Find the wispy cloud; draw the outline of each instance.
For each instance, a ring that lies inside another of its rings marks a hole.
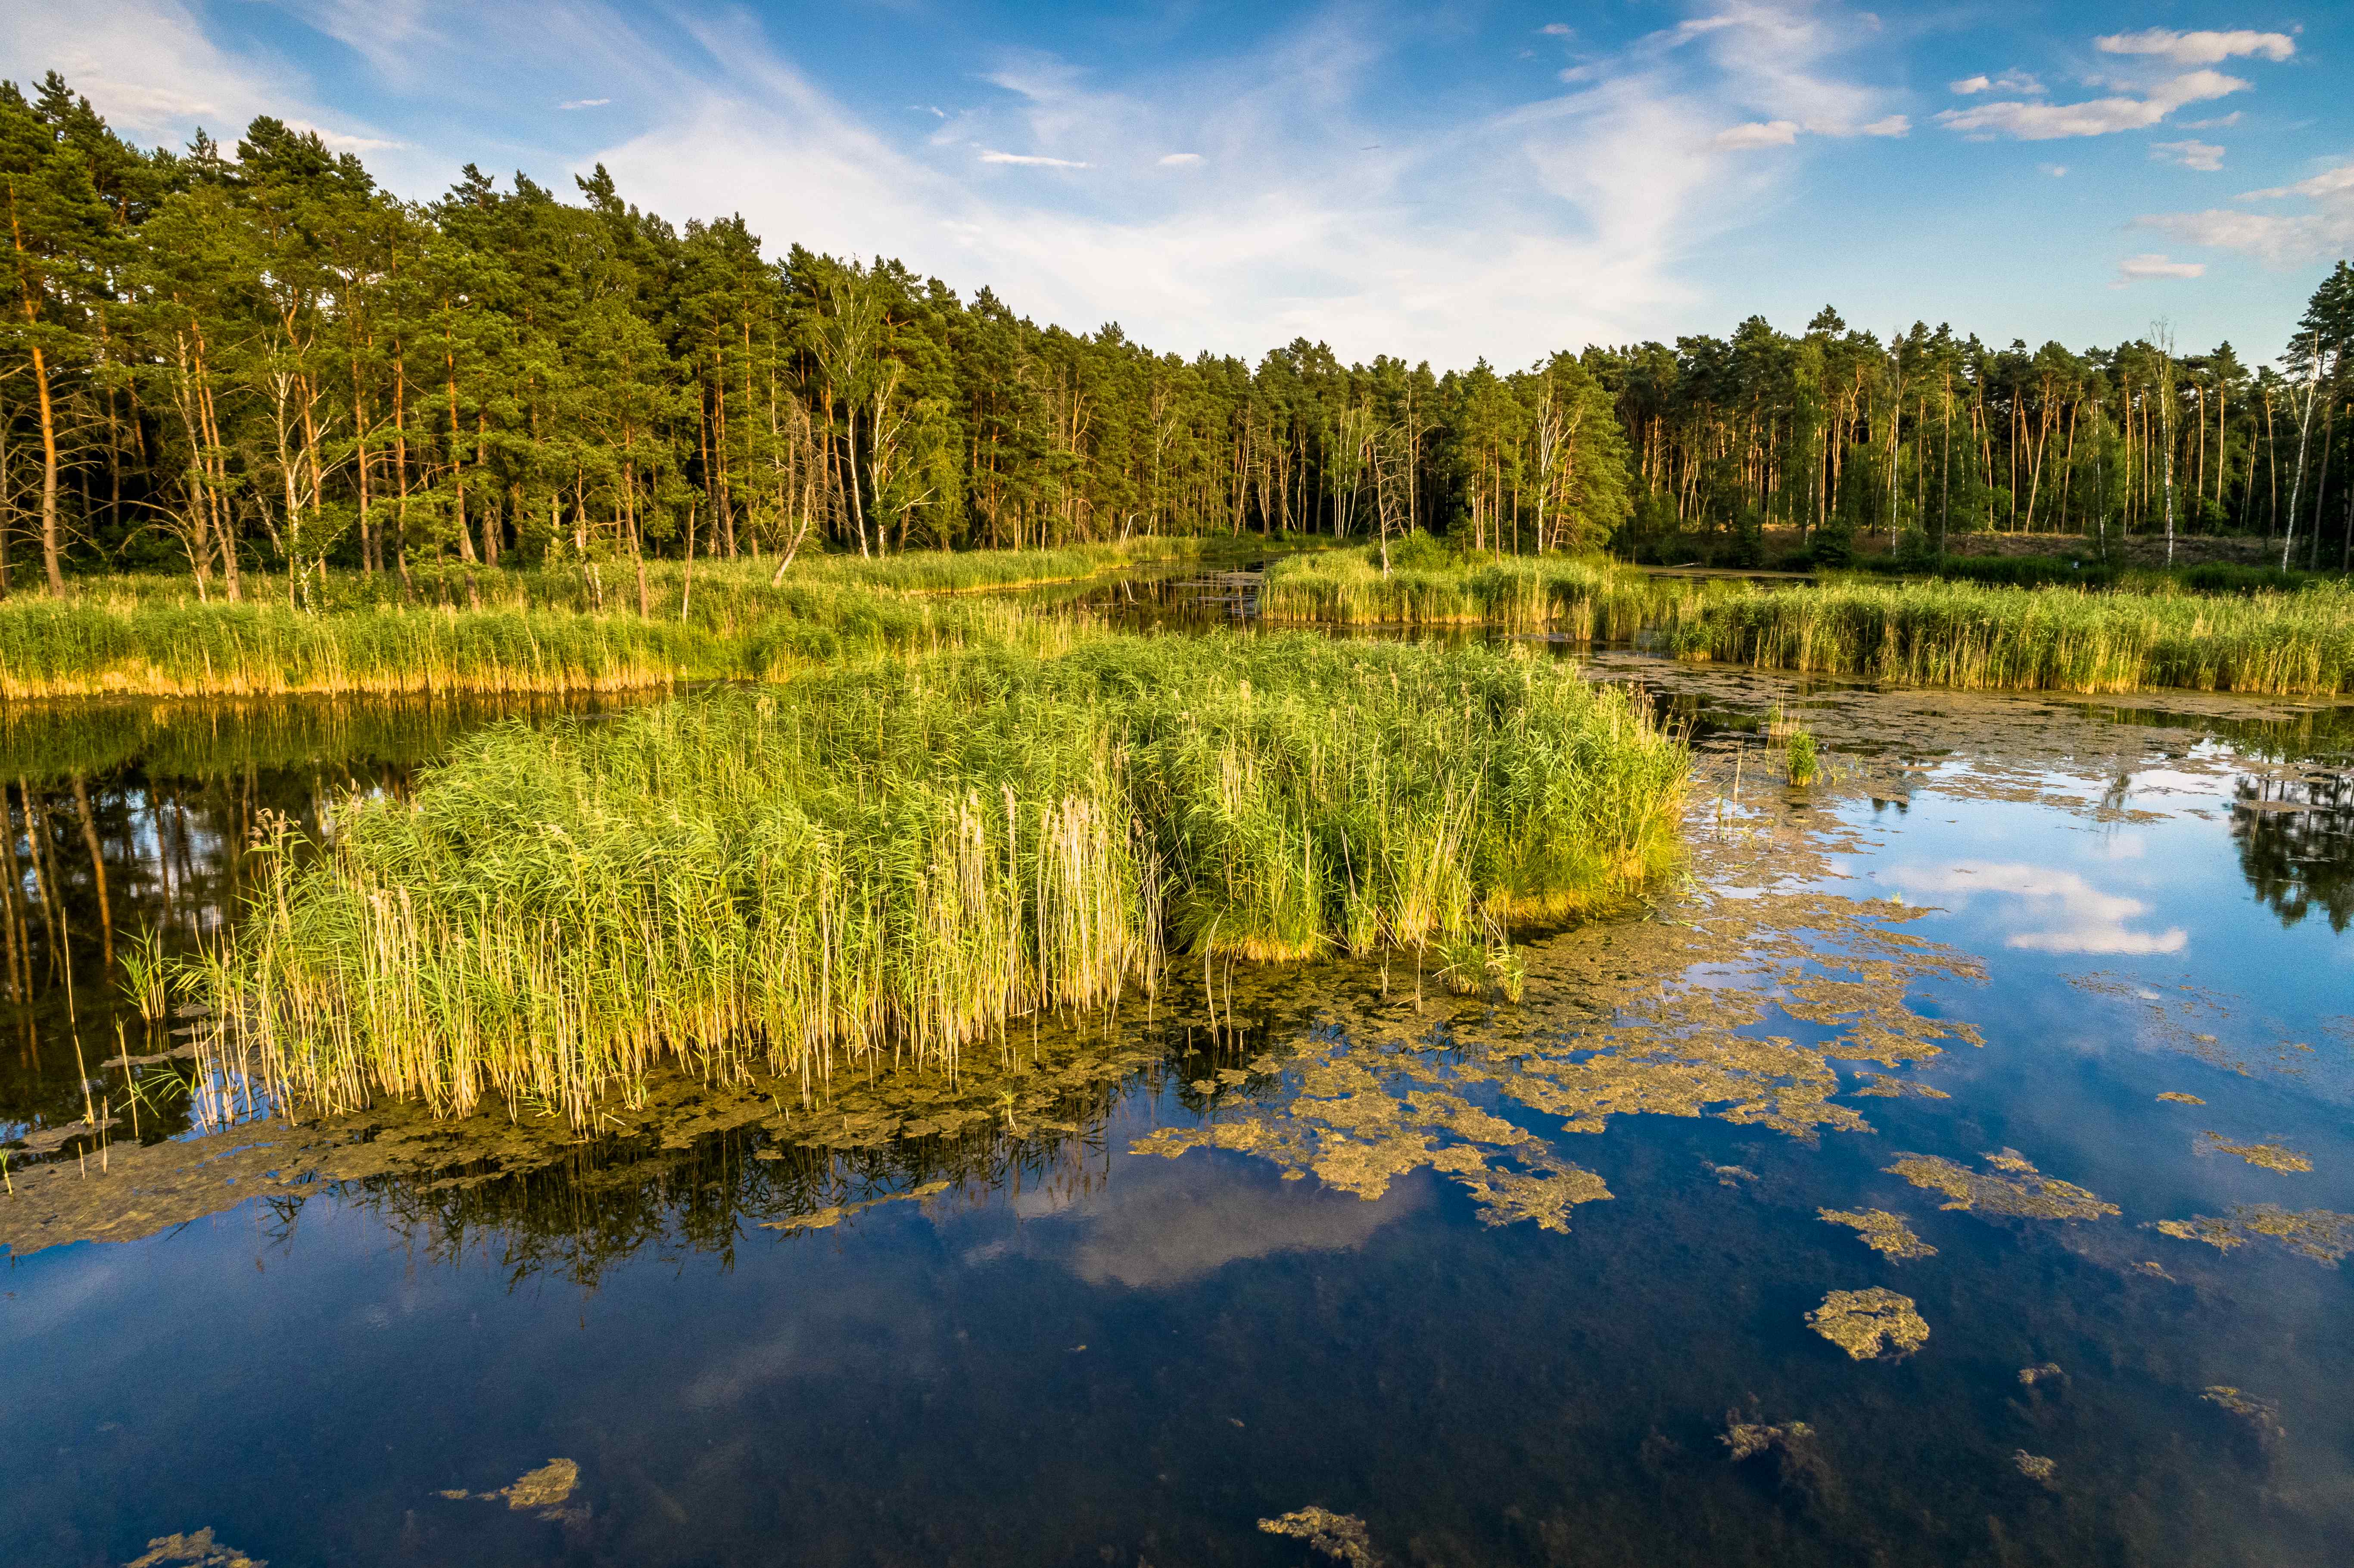
[[[1797,122],[1784,120],[1737,125],[1718,132],[1712,142],[1719,147],[1736,149],[1794,144],[1800,129]]]
[[[2205,270],[2204,263],[2174,261],[2163,254],[2145,253],[2122,260],[2118,264],[2116,278],[2111,287],[2126,287],[2136,281],[2150,280],[2187,280],[2201,277]]]
[[[2198,212],[2143,215],[2135,220],[2137,226],[2162,231],[2190,243],[2251,255],[2275,265],[2328,260],[2354,250],[2354,162],[2349,162],[2292,185],[2248,191],[2235,199],[2243,203],[2269,203],[2301,200],[2311,204],[2306,212],[2253,212],[2239,208],[2214,208]]]
[[[1204,161],[1200,154],[1186,152],[1165,154],[1156,160],[1157,165],[1164,167],[1188,166],[1198,164]]]
[[[1967,861],[1945,866],[1900,865],[1882,874],[1883,880],[1907,893],[1935,895],[1963,906],[1974,895],[1995,895],[2009,900],[2012,923],[2031,927],[2007,935],[2004,945],[2015,949],[2063,953],[2136,955],[2179,952],[2187,945],[2187,933],[2179,927],[2158,931],[2136,928],[2131,924],[2150,912],[2143,901],[2101,892],[2076,874],[2020,863]]]
[[[2173,163],[2195,171],[2214,172],[2221,170],[2226,149],[2220,145],[2195,140],[2152,143],[2149,156],[2155,160]]]
[[[2118,95],[2068,104],[2011,101],[1994,101],[1968,109],[1942,111],[1934,118],[1947,128],[1979,137],[2007,136],[2028,141],[2094,136],[2153,127],[2187,103],[2220,98],[2251,86],[2246,80],[2211,70],[2185,72],[2154,87],[2143,97]]]
[[[561,102],[557,105],[559,111],[579,111],[610,105],[612,101],[609,98],[577,99]]]
[[[408,148],[410,143],[396,139],[367,136],[338,132],[303,120],[289,118],[284,121],[290,129],[315,135],[323,145],[333,151],[354,154],[376,153]]]
[[[2180,67],[2208,66],[2238,57],[2258,58],[2274,61],[2286,60],[2296,53],[2295,40],[2286,34],[2243,29],[2225,31],[2180,31],[2154,27],[2138,31],[2095,37],[2095,48],[2111,55],[2157,57]]]
[[[1034,154],[1022,154],[983,148],[980,153],[980,160],[982,164],[1071,169],[1089,168],[1093,165],[1088,162]]]
[[[2047,90],[2038,79],[2023,71],[2013,69],[1996,77],[1981,74],[1949,82],[1949,90],[1956,94],[1966,96],[1998,90],[2032,95],[2044,93]]]

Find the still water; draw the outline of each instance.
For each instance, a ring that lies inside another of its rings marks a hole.
[[[558,716],[441,708],[108,709],[8,722],[13,987],[0,1002],[0,1137],[16,1140],[0,1211],[0,1560],[14,1563],[2341,1563],[2354,1559],[2354,712],[2172,694],[2120,702],[1821,688],[1617,654],[1589,661],[1693,722],[1699,759],[1686,874],[1612,916],[1526,941],[1521,1004],[1448,997],[1403,959],[1174,972],[1162,994],[1099,1017],[1036,1021],[957,1079],[884,1076],[811,1105],[670,1085],[624,1134],[582,1148],[535,1118],[435,1128],[400,1111],[300,1129],[244,1115],[120,998],[121,957],[143,930],[184,952],[228,918],[259,812],[328,825],[342,790],[396,789],[468,726]],[[1830,774],[1805,789],[1779,781],[1775,709],[1822,736]]]

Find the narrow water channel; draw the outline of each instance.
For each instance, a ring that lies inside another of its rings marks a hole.
[[[1638,683],[1691,725],[1699,760],[1683,874],[1609,917],[1524,939],[1526,998],[1517,1005],[1446,995],[1406,959],[1176,969],[1161,997],[1018,1030],[962,1075],[846,1082],[808,1107],[670,1084],[623,1133],[582,1147],[533,1117],[439,1128],[401,1110],[293,1128],[219,1099],[121,992],[122,956],[148,932],[176,951],[217,938],[269,811],[316,832],[346,789],[397,789],[465,728],[547,711],[113,707],[5,720],[15,987],[0,1003],[0,1126],[13,1192],[0,1199],[0,1562],[121,1565],[176,1533],[275,1563],[1306,1563],[1479,1564],[2200,1562],[2321,1564],[2354,1560],[2354,709],[2163,694],[2126,700],[1875,691],[1579,652],[1596,678]],[[1808,788],[1783,782],[1775,735],[1794,721],[1822,737],[1830,768]]]

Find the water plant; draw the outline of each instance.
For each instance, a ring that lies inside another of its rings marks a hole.
[[[1055,550],[804,558],[780,579],[757,561],[650,565],[643,596],[571,567],[480,570],[402,588],[395,578],[341,573],[315,580],[315,609],[298,609],[258,580],[245,602],[199,602],[183,579],[130,577],[80,580],[67,599],[0,599],[0,701],[133,694],[164,696],[607,692],[711,679],[767,678],[849,655],[925,651],[988,639],[1054,637],[1045,620],[1006,602],[943,601],[945,593],[1078,579],[1123,567],[1199,557],[1200,540],[1145,540]]]
[[[299,1106],[346,1109],[386,1091],[461,1114],[490,1095],[543,1104],[588,1127],[607,1094],[633,1097],[659,1062],[732,1079],[758,1067],[808,1085],[844,1065],[886,1058],[947,1063],[1025,1012],[1083,1008],[1152,985],[1170,949],[1266,960],[1487,937],[1516,920],[1561,917],[1642,882],[1670,855],[1687,758],[1634,702],[1519,651],[1351,645],[1304,636],[1163,639],[1102,635],[1053,655],[994,647],[836,671],[760,690],[702,693],[601,724],[493,726],[422,776],[409,799],[350,800],[323,858],[279,853],[233,946],[200,959],[190,986],[211,1009],[213,1048],[259,1073]]]
[[[1667,646],[1685,656],[1895,682],[1976,689],[2057,689],[2102,693],[2168,686],[2276,694],[2332,694],[2354,690],[2354,587],[2321,583],[2297,591],[2216,596],[2178,592],[2088,592],[2062,588],[2019,588],[1946,582],[1901,584],[1843,580],[1807,588],[1718,594],[1663,628]]]
[[[1788,736],[1786,751],[1787,778],[1792,784],[1803,786],[1813,781],[1819,770],[1819,746],[1816,738],[1810,732],[1797,729]]]

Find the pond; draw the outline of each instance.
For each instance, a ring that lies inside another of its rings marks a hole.
[[[1691,725],[1698,760],[1684,871],[1638,904],[1525,943],[1521,1003],[1447,995],[1405,956],[1285,968],[1177,963],[1161,994],[1097,1016],[1027,1020],[961,1074],[840,1082],[809,1103],[672,1082],[592,1145],[529,1113],[436,1126],[400,1107],[302,1128],[258,1117],[175,1056],[186,1022],[143,1020],[106,967],[149,931],[180,952],[218,936],[265,811],[316,829],[346,788],[394,790],[466,727],[551,710],[122,706],[11,716],[0,731],[15,856],[0,1096],[11,1195],[0,1197],[0,1561],[28,1563],[2342,1563],[2354,1557],[2354,710],[2170,694],[2112,700],[1877,691],[1576,651],[1595,678],[1635,683]],[[1821,737],[1829,770],[1805,789],[1781,781],[1776,715]]]

